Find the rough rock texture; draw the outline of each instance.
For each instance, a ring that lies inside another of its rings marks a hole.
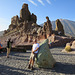
[[[21,21],[30,21],[31,14],[29,10],[28,9],[28,4],[23,4],[22,9],[20,11],[20,17]]]
[[[22,32],[28,33],[28,32],[32,33],[34,28],[37,28],[37,31],[40,26],[37,25],[37,26],[32,26],[33,23],[35,23],[36,24],[36,21],[37,21],[37,16],[36,15],[34,15],[34,13],[31,14],[28,8],[28,4],[25,4],[25,3],[23,4],[22,9],[20,10],[20,19],[17,14],[17,15],[11,18],[11,24],[10,24],[8,29],[4,31],[5,32],[4,35],[10,32],[14,31],[14,28],[16,31],[19,31],[21,34]],[[38,28],[37,27],[38,27]],[[31,31],[32,31],[32,32]]]
[[[38,67],[47,68],[53,68],[55,64],[55,60],[52,55],[49,49],[48,43],[48,39],[46,39],[42,44],[41,42],[40,46],[37,58],[37,63]]]
[[[52,25],[49,19],[49,17],[46,17],[47,21],[47,22],[44,23],[43,27],[43,31],[47,33],[45,34],[51,35],[52,31]]]
[[[71,48],[75,50],[75,39],[72,44]]]
[[[56,22],[56,26],[55,30],[58,31],[58,34],[63,35],[64,35],[64,31],[63,26],[59,19],[57,19]]]
[[[64,48],[62,51],[63,52],[70,53],[71,54],[75,54],[75,41],[73,41],[71,42],[66,44],[65,50]],[[71,45],[71,43],[72,43],[72,44]]]
[[[70,43],[66,43],[66,46],[71,46]]]
[[[74,38],[62,36],[58,36],[53,34],[54,35],[52,35],[48,38],[49,40],[49,44],[51,40],[52,43],[51,44],[51,47],[57,47],[66,46],[66,43],[73,41],[74,41]]]
[[[19,22],[19,18],[17,14],[16,16],[12,17],[11,20],[11,24],[14,25],[18,25]]]
[[[37,22],[37,16],[34,14],[33,13],[31,14],[28,8],[28,4],[23,4],[22,9],[20,11],[20,17],[18,17],[18,15],[15,16],[11,18],[11,24],[10,24],[8,29],[4,31],[4,36],[0,38],[0,40],[1,40],[4,47],[6,46],[6,42],[5,41],[10,38],[11,38],[14,43],[13,42],[13,46],[20,45],[18,44],[23,45],[28,44],[32,44],[32,43],[35,38],[39,40],[37,41],[40,41],[48,38],[49,40],[48,36],[49,38],[51,34],[54,33],[58,34],[58,32],[59,32],[64,29],[63,28],[63,27],[59,21],[57,24],[58,31],[54,31],[52,29],[52,25],[49,19],[49,17],[46,17],[47,21],[48,22],[45,22],[43,27],[42,27],[38,25],[37,26],[36,20]],[[53,35],[52,37],[51,35],[51,40],[53,43],[52,42],[52,47],[57,46],[61,46],[74,39],[71,38],[70,40],[67,36],[65,40],[63,37],[60,37],[60,39],[55,39],[57,38]],[[63,32],[65,31],[61,31]]]
[[[33,14],[35,13],[32,13],[32,16],[28,8],[28,4],[23,4],[22,9],[20,11],[20,20],[23,21],[29,21],[27,22],[33,21],[31,22],[36,23],[37,19],[37,16]]]
[[[37,18],[36,14],[35,16],[33,12],[31,16],[31,22],[32,20],[35,24],[37,20]]]
[[[28,8],[28,4],[25,4],[25,2],[22,7],[22,9],[20,10],[20,17],[18,17],[18,15],[15,16],[11,18],[11,24],[10,24],[8,29],[4,31],[4,37],[6,37],[7,40],[9,38],[9,35],[13,41],[13,39],[16,44],[18,44],[23,42],[33,42],[33,39],[35,39],[35,38],[33,38],[34,37],[38,38],[38,34],[40,34],[37,32],[40,28],[43,28],[42,27],[36,24],[36,21],[37,21],[37,16],[34,13],[31,14]],[[14,36],[13,38],[12,36]],[[41,33],[41,34],[43,34]],[[30,39],[32,39],[30,40]],[[31,37],[32,37],[32,38]],[[21,41],[22,40],[22,41]],[[32,41],[31,40],[32,40]]]

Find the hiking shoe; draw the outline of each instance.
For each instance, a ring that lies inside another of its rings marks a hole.
[[[8,58],[9,58],[9,56],[5,56]]]
[[[31,68],[29,63],[28,69],[30,69]]]
[[[34,70],[33,66],[32,65],[31,70]]]

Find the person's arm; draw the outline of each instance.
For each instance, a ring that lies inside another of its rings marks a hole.
[[[32,53],[36,52],[39,48],[37,48],[37,49],[33,51],[32,49]]]

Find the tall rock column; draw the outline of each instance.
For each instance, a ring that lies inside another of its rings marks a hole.
[[[64,31],[63,26],[59,19],[57,19],[56,22],[56,26],[55,31],[58,31],[59,34],[59,32],[63,35],[64,35]]]
[[[48,16],[46,17],[47,21],[48,22],[45,22],[43,27],[43,31],[46,32],[47,35],[51,35],[52,33],[52,25],[50,21]]]
[[[26,4],[24,3],[21,10],[20,11],[20,19],[23,21],[30,21],[31,17],[31,14],[28,8],[28,4]]]

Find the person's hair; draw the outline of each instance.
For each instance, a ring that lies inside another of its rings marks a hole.
[[[7,40],[10,41],[12,39],[10,38]]]
[[[36,43],[37,43],[37,39],[34,39],[33,42]]]

